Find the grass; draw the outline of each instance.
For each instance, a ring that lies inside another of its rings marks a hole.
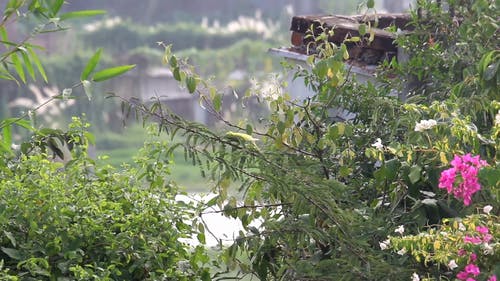
[[[124,163],[133,164],[133,159],[139,149],[143,147],[144,142],[152,137],[147,135],[147,129],[139,125],[133,125],[129,127],[125,127],[121,133],[109,132],[102,132],[94,133],[96,138],[96,156],[109,156],[105,159],[99,161],[103,164],[109,164],[115,167],[119,167]],[[209,187],[207,183],[207,179],[202,177],[199,168],[192,165],[192,163],[184,159],[183,151],[178,150],[174,154],[174,163],[171,167],[171,171],[172,179],[175,181],[188,192],[209,192]],[[159,138],[170,139],[168,136],[160,135]],[[182,141],[182,139],[175,139],[175,141]]]

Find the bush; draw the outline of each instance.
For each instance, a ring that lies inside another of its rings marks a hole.
[[[178,280],[193,280],[194,276],[206,275],[208,271],[203,268],[201,260],[203,256],[199,249],[195,250],[196,258],[190,261],[192,249],[182,239],[190,238],[194,231],[190,223],[195,215],[194,208],[185,203],[176,201],[177,187],[168,180],[169,176],[167,148],[164,142],[148,142],[137,158],[136,166],[127,168],[125,172],[118,172],[109,166],[99,167],[86,156],[83,124],[76,118],[68,134],[70,143],[83,142],[82,146],[74,147],[73,159],[64,165],[56,162],[44,153],[36,149],[31,153],[0,167],[0,229],[0,259],[8,273],[26,280],[53,280],[57,278],[68,278],[74,280],[158,280],[164,278],[174,278]]]

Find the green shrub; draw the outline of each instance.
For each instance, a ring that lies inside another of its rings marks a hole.
[[[81,147],[74,147],[73,159],[64,165],[54,161],[45,154],[35,149],[33,154],[24,155],[0,168],[0,260],[8,273],[19,277],[23,280],[54,280],[58,278],[76,280],[154,280],[173,278],[167,280],[190,280],[199,275],[207,276],[208,271],[201,266],[204,255],[200,247],[192,257],[190,245],[180,241],[194,234],[190,223],[195,213],[193,206],[174,200],[178,188],[169,181],[168,155],[165,143],[157,142],[147,143],[137,158],[136,166],[127,168],[125,172],[118,172],[110,166],[99,167],[84,153],[86,146],[84,141]],[[68,135],[72,136],[69,143],[80,143],[86,133],[81,129],[82,125],[76,118]]]

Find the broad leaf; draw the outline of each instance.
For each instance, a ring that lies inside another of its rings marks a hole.
[[[18,250],[10,248],[1,247],[2,252],[3,252],[9,256],[11,258],[17,260],[21,260],[22,258],[20,252]]]
[[[110,68],[105,69],[95,73],[92,80],[95,82],[99,82],[107,80],[120,75],[134,68],[136,66],[134,65],[124,65],[122,66],[121,66]]]

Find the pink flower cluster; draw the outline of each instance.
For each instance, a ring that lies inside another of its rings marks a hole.
[[[439,180],[439,188],[446,189],[449,194],[452,193],[457,199],[463,199],[464,205],[469,206],[472,199],[472,195],[481,189],[477,176],[480,168],[487,165],[487,161],[481,160],[479,156],[471,156],[471,154],[467,154],[462,156],[456,155],[451,162],[452,168],[443,171]]]
[[[466,235],[464,238],[464,242],[467,243],[471,243],[477,245],[482,243],[483,242],[488,243],[493,237],[490,233],[489,235],[489,231],[488,227],[481,226],[477,226],[476,229],[476,231],[481,235],[479,236],[470,236]]]
[[[479,275],[480,274],[480,270],[478,266],[472,263],[470,263],[465,267],[463,271],[459,272],[456,277],[460,280],[472,281],[475,280],[472,276],[475,277]]]

